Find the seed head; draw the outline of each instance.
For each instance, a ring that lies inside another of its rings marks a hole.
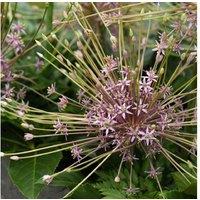
[[[0,153],[0,157],[4,157],[5,155],[5,153],[1,152]]]
[[[56,104],[58,104],[58,107],[60,110],[64,110],[66,107],[69,101],[68,102],[67,96],[66,98],[63,94],[62,97],[59,98],[60,101]]]
[[[12,47],[16,54],[19,54],[17,53],[21,52],[25,45],[24,44],[20,36],[16,33],[9,33],[11,34],[7,34],[6,39],[7,44],[11,47]]]
[[[50,95],[54,94],[56,92],[55,83],[52,83],[54,84],[50,84],[52,85],[48,87],[47,90],[47,94]]]
[[[47,185],[51,183],[53,179],[53,177],[49,175],[44,175],[42,178],[43,182],[47,184]]]
[[[11,156],[10,159],[16,161],[18,161],[20,158],[21,157],[15,156]]]
[[[118,176],[116,176],[114,180],[116,183],[120,182],[120,177]]]
[[[57,121],[54,121],[54,126],[53,124],[54,129],[56,132],[55,131],[56,134],[59,133],[63,134],[68,135],[68,132],[67,125],[62,123],[58,118]]]
[[[25,133],[24,137],[25,141],[28,141],[33,139],[34,138],[33,134],[29,133]]]
[[[71,153],[73,157],[73,159],[77,158],[79,160],[83,157],[81,155],[83,150],[84,149],[82,149],[76,145],[74,145],[71,150]]]

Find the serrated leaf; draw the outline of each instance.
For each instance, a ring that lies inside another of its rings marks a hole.
[[[13,161],[10,162],[9,170],[9,174],[13,182],[18,188],[25,197],[30,198],[36,198],[45,186],[46,185],[37,184],[37,181],[44,175],[53,173],[59,162],[62,156],[63,155],[59,152],[60,153],[56,153],[44,156],[26,159],[23,160]]]
[[[150,191],[148,192],[155,191],[157,190],[157,186],[155,182],[156,181],[151,180],[147,178],[144,179],[143,177],[140,177],[140,181],[139,181],[141,185],[141,189],[146,190]]]
[[[177,187],[179,191],[183,191],[190,186],[190,182],[189,184],[186,179],[178,172],[174,172],[176,173],[173,173],[173,178]]]
[[[87,183],[82,185],[72,194],[71,198],[78,199],[98,199],[102,197],[101,193],[92,185],[89,183]]]
[[[107,188],[103,189],[101,189],[101,193],[104,195],[104,199],[125,199],[126,197],[127,196],[123,194],[119,191],[115,189],[109,188],[105,189]]]
[[[195,183],[192,183],[189,187],[184,190],[184,193],[196,196],[197,194],[197,182],[193,182]]]

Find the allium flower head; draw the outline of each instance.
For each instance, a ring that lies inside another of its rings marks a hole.
[[[68,101],[67,97],[63,96],[59,98],[58,107],[60,110],[64,110],[66,107],[69,101]]]
[[[16,54],[17,54],[22,51],[23,47],[24,49],[24,44],[20,36],[16,33],[11,33],[7,35],[6,40],[7,44],[12,47]]]
[[[57,121],[55,121],[53,126],[56,134],[59,133],[63,134],[68,135],[68,132],[67,125],[62,123],[58,118]]]
[[[135,194],[139,192],[141,190],[139,188],[133,187],[128,187],[130,188],[125,188],[126,192],[129,194]]]
[[[26,141],[32,140],[34,138],[33,134],[29,133],[25,133],[24,138]]]
[[[41,69],[41,68],[44,64],[44,62],[41,58],[37,57],[36,56],[36,60],[35,67],[37,71]]]
[[[13,76],[11,69],[11,67],[8,63],[8,62],[2,54],[0,54],[0,61],[1,73],[2,75],[1,80],[5,82],[10,82],[14,79]]]
[[[177,26],[168,24],[163,32],[159,33],[155,48],[156,54],[150,57],[153,62],[145,64],[147,55],[146,49],[150,50],[150,34],[152,30],[151,23],[149,23],[148,31],[144,34],[141,26],[133,41],[133,32],[127,37],[126,31],[136,22],[151,21],[160,11],[159,18],[163,17],[163,10],[149,13],[144,11],[136,17],[129,15],[117,16],[116,24],[118,28],[118,34],[113,35],[94,3],[92,3],[97,16],[101,19],[109,39],[102,45],[98,35],[96,35],[88,20],[81,9],[72,12],[75,17],[81,30],[74,30],[78,27],[70,23],[71,29],[77,37],[73,40],[82,41],[78,45],[78,55],[74,46],[67,45],[61,59],[52,54],[52,58],[60,64],[55,64],[47,57],[43,56],[44,60],[54,67],[80,88],[76,99],[72,99],[55,91],[55,84],[48,87],[48,99],[52,93],[60,94],[57,104],[60,112],[46,111],[30,107],[30,117],[28,122],[23,122],[30,130],[29,123],[34,122],[33,129],[37,130],[37,126],[43,123],[45,127],[49,125],[49,130],[54,132],[68,135],[68,141],[59,145],[64,145],[65,150],[70,149],[74,162],[61,172],[53,174],[50,178],[67,171],[77,171],[89,166],[98,165],[76,187],[64,197],[67,197],[99,168],[105,162],[114,154],[120,158],[118,171],[113,178],[117,184],[120,180],[121,167],[126,165],[130,166],[130,185],[127,192],[135,194],[138,190],[131,184],[133,166],[145,160],[150,165],[150,169],[146,172],[149,177],[156,180],[161,191],[158,176],[160,174],[157,157],[165,157],[186,180],[189,178],[196,179],[196,174],[185,169],[182,164],[187,162],[179,154],[168,148],[170,144],[177,146],[189,156],[196,156],[193,149],[196,145],[194,139],[196,135],[191,131],[197,125],[194,116],[196,109],[196,89],[192,87],[196,79],[196,75],[190,78],[184,77],[183,83],[179,84],[179,76],[182,80],[183,72],[187,73],[195,64],[196,51],[193,44],[195,37],[189,36],[192,32],[191,26],[194,26],[195,20],[192,11],[187,12],[189,19],[187,26],[190,33],[183,29],[183,36],[176,34],[174,30]],[[177,52],[177,62],[174,67],[170,61],[172,51]],[[73,57],[70,61],[65,59],[66,50]],[[37,44],[51,56],[43,43]],[[11,97],[12,89],[8,86],[8,91],[3,93]],[[58,52],[52,41],[47,38],[53,50]],[[69,103],[69,108],[76,108],[67,114],[65,110]],[[182,43],[190,43],[186,49],[181,49]],[[55,41],[62,45],[62,40],[54,36]],[[171,10],[170,15],[178,15],[175,11]],[[184,59],[181,58],[180,51],[185,53]],[[124,51],[128,52],[128,57],[123,55]],[[186,13],[182,7],[179,12]],[[10,106],[4,108],[10,111]],[[152,167],[155,162],[157,168]],[[45,134],[39,137],[48,137]],[[168,28],[173,29],[168,32]],[[77,135],[73,139],[72,135]],[[18,104],[13,105],[17,108]],[[38,123],[38,114],[40,114]],[[60,136],[57,134],[55,138]]]
[[[27,111],[28,107],[28,103],[29,104],[27,101],[26,105],[23,100],[22,103],[18,106],[18,110],[16,112],[20,117],[21,115],[21,117],[25,115],[25,113],[29,112]]]
[[[169,106],[161,106],[162,102],[166,97],[169,92],[163,92],[162,87],[157,89],[153,87],[153,84],[157,82],[158,76],[155,71],[151,70],[146,72],[146,77],[145,75],[140,78],[142,79],[139,83],[139,92],[137,96],[134,91],[138,86],[134,85],[131,79],[127,79],[130,77],[130,73],[122,80],[117,81],[113,85],[111,91],[105,84],[104,89],[106,91],[105,95],[102,91],[99,91],[100,97],[100,101],[91,103],[91,105],[88,109],[87,115],[91,126],[99,129],[101,136],[105,137],[105,141],[108,142],[114,140],[114,138],[118,138],[118,144],[123,147],[131,145],[131,143],[137,143],[142,142],[146,146],[152,145],[157,142],[163,137],[162,133],[166,131],[171,131],[176,130],[177,126],[168,126],[171,124],[176,123],[176,119],[183,116],[179,116],[175,119],[173,116],[180,110],[181,110],[180,105],[173,109],[173,105]],[[156,101],[151,101],[158,95],[159,93],[159,99]],[[123,94],[124,98],[118,95],[119,93]],[[169,115],[167,115],[168,112],[172,113]]]
[[[47,89],[47,94],[50,95],[54,94],[56,91],[55,83],[51,84]]]
[[[116,58],[114,59],[112,55],[110,56],[105,57],[106,63],[106,64],[103,70],[101,71],[107,75],[108,74],[116,69],[117,69],[118,63],[118,59]]]
[[[50,184],[53,178],[54,177],[52,177],[49,175],[44,175],[42,178],[42,179],[47,185]]]
[[[12,25],[11,29],[12,31],[17,33],[18,34],[26,34],[25,30],[24,25],[23,25],[19,23],[16,23]]]
[[[3,93],[2,99],[9,98],[11,98],[15,96],[14,92],[14,88],[12,88],[11,89],[10,84],[7,83],[5,86],[6,87],[2,90],[1,91],[2,95]]]
[[[148,171],[145,172],[148,173],[148,176],[146,177],[155,178],[160,174],[162,173],[159,171],[160,168],[155,169],[154,167],[150,167],[152,168]]]
[[[83,150],[84,149],[82,149],[79,147],[75,145],[74,145],[71,150],[72,155],[75,160],[75,158],[79,160],[83,157],[81,155]]]

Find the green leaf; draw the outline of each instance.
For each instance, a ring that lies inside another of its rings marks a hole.
[[[73,189],[76,185],[84,179],[84,176],[79,172],[65,172],[67,173],[63,173],[57,176],[53,179],[52,185],[57,186],[64,186],[68,188],[69,190]],[[102,197],[99,191],[94,186],[89,183],[84,183],[86,184],[82,184],[76,191],[76,192],[71,195],[70,198],[79,199],[83,199],[81,198],[88,199],[95,199],[100,198]]]
[[[197,195],[197,182],[192,182],[194,183],[191,183],[189,187],[185,189],[184,193],[192,195]]]
[[[89,183],[85,183],[87,184],[83,184],[75,191],[77,192],[74,192],[70,198],[77,199],[98,199],[102,198],[102,196],[98,189],[97,189],[92,185]]]
[[[180,198],[184,198],[183,194],[177,190],[172,190],[168,191],[163,191],[163,193],[165,197],[166,198],[170,199],[175,198],[179,199]]]
[[[173,178],[178,189],[178,190],[182,192],[183,191],[188,190],[188,191],[192,189],[195,186],[196,182],[195,180],[191,178],[185,173],[184,174],[191,182],[190,184],[179,172],[175,172],[174,174],[173,172]]]
[[[84,177],[81,173],[77,172],[65,172],[67,173],[63,173],[57,176],[53,179],[52,184],[56,186],[62,186],[73,187],[75,186],[84,179]]]
[[[185,178],[180,174],[180,173],[177,172],[173,173],[173,178],[179,191],[184,191],[189,185],[189,184]]]
[[[36,182],[44,175],[50,174],[53,173],[59,162],[62,156],[63,155],[59,152],[60,153],[56,153],[44,156],[26,159],[23,160],[13,161],[10,162],[9,171],[10,176],[13,182],[18,188],[25,197],[30,198],[36,198],[45,186],[46,185],[37,184]]]
[[[157,189],[157,182],[156,184],[155,180],[150,180],[149,178],[145,178],[145,179],[142,177],[140,177],[140,185],[141,183],[140,188],[143,190],[148,190],[150,192],[158,190]]]
[[[101,188],[101,192],[104,196],[104,199],[125,199],[126,197],[127,196],[123,194],[119,191],[115,189],[110,188],[104,189],[106,188],[102,189]]]

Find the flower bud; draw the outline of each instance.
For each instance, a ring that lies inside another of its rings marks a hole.
[[[56,26],[61,24],[61,21],[57,19],[56,19],[51,23]]]
[[[25,128],[29,128],[29,124],[27,123],[21,123],[21,126]]]
[[[134,36],[132,36],[131,40],[133,41],[131,42],[135,42],[135,40],[136,40]]]
[[[186,56],[186,53],[182,53],[181,56],[181,60],[184,60]]]
[[[181,16],[181,21],[185,24],[187,20],[186,12],[185,14],[184,12]]]
[[[0,153],[0,157],[4,157],[5,155],[5,153],[1,152]]]
[[[17,110],[17,114],[21,117],[24,116],[25,113],[24,112],[19,110],[18,112]]]
[[[67,59],[66,62],[67,60],[67,65],[70,66],[72,65],[70,61]]]
[[[45,40],[49,39],[42,33],[42,38]]]
[[[133,32],[131,28],[129,30],[129,35],[132,39],[133,35]]]
[[[143,49],[146,45],[147,43],[147,38],[145,37],[143,37],[141,45]]]
[[[90,36],[88,37],[92,36],[92,30],[89,29],[85,29],[84,33],[86,34],[84,35]]]
[[[145,12],[144,13],[144,8],[142,8],[140,14],[144,14]]]
[[[6,98],[4,99],[8,102],[12,102],[12,99],[10,98]]]
[[[133,70],[132,73],[132,74],[134,78],[137,74],[135,70]]]
[[[162,61],[163,57],[163,55],[161,54],[157,54],[156,57],[156,62],[159,63]]]
[[[82,36],[82,32],[79,30],[74,32],[76,33],[78,38],[80,38]]]
[[[170,15],[167,13],[165,13],[163,18],[163,22],[166,22],[170,20]]]
[[[66,70],[62,68],[62,69],[59,70],[64,74],[67,74],[67,71]]]
[[[74,53],[75,56],[80,59],[83,59],[83,55],[81,51],[80,50],[76,50]]]
[[[189,168],[192,169],[193,169],[193,165],[188,159],[187,163]]]
[[[114,180],[114,181],[118,183],[119,181],[120,183],[120,177],[118,176],[116,176]]]
[[[69,43],[67,39],[65,39],[64,42],[65,45],[68,46],[69,46]]]
[[[57,38],[56,34],[55,33],[51,33],[51,37],[55,39]]]
[[[137,66],[140,66],[140,60],[138,58],[137,62]]]
[[[80,68],[79,62],[78,64],[76,61],[75,66],[78,68]]]
[[[29,133],[25,133],[24,138],[25,142],[26,141],[32,140],[34,136],[32,135],[34,134]]]
[[[111,43],[113,44],[117,44],[117,38],[116,37],[112,35],[110,38]]]
[[[123,51],[123,55],[126,59],[128,57],[128,53],[127,50],[124,49]]]
[[[67,168],[66,171],[67,172],[71,172],[71,168]]]
[[[155,123],[154,125],[153,123],[151,126],[152,129],[155,129],[156,127]]]
[[[62,56],[58,54],[56,57],[57,57],[59,61],[63,62],[63,60]]]
[[[159,73],[161,76],[164,72],[164,68],[162,67],[159,72]]]
[[[53,178],[52,176],[48,175],[44,175],[42,178],[43,182],[45,182],[48,186],[49,182],[50,184]]]
[[[29,130],[33,130],[34,128],[35,127],[31,124],[29,124]]]
[[[35,41],[38,46],[42,46],[41,42],[40,42],[37,40],[35,40]]]
[[[79,49],[80,51],[83,47],[83,46],[81,42],[82,41],[77,41],[77,46]]]
[[[68,16],[66,12],[67,11],[63,11],[63,15],[65,19],[66,18],[67,20]]]
[[[18,161],[20,158],[17,156],[11,156],[10,159],[13,160]]]
[[[7,106],[8,103],[5,101],[1,101],[1,105],[3,106]]]
[[[40,52],[36,52],[39,57],[44,58],[43,54],[39,53]]]
[[[197,53],[195,52],[191,52],[188,57],[186,63],[186,65],[189,65],[197,55]]]

